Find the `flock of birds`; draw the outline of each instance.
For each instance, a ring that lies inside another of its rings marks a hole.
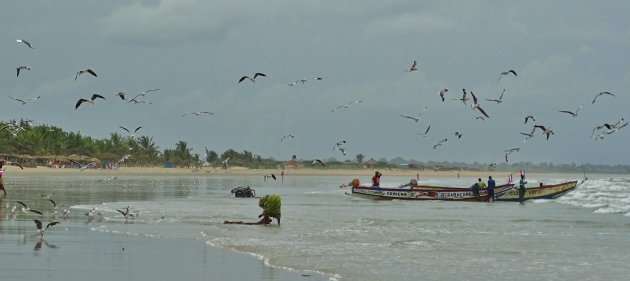
[[[489,114],[473,91],[464,88],[460,97],[452,98],[452,100],[460,101],[463,105],[468,106],[478,114],[475,118],[479,120],[484,120],[490,118]],[[616,132],[628,125],[622,117],[620,121],[602,124],[593,129],[592,138],[600,141],[606,136]],[[161,88],[156,88],[141,92],[130,98],[121,90],[114,95],[129,103],[151,103],[144,99],[147,95],[157,92]],[[556,133],[549,125],[533,124],[531,131],[519,133],[525,136],[524,142],[534,137],[536,132],[540,132],[548,139]],[[75,105],[75,110],[85,103],[95,104],[97,100],[106,100],[106,97],[98,93],[93,93],[90,97],[78,99]],[[255,84],[257,79],[268,78],[267,74],[260,72],[256,72],[252,75],[243,75],[238,80],[237,85],[247,80]],[[85,68],[76,72],[74,81],[85,75],[97,78],[98,76],[95,70],[91,68]],[[401,114],[400,117],[416,122],[420,121],[427,108],[426,106],[419,114]],[[322,81],[322,77],[302,78],[287,84],[291,87],[311,81]],[[329,111],[334,112],[341,109],[347,109],[364,101],[360,99],[334,107]],[[499,73],[498,79],[499,83],[504,77],[518,77],[517,70],[510,69]],[[14,136],[22,129],[14,124],[5,124],[0,130],[9,130]],[[580,105],[574,110],[560,110],[559,112],[569,115],[575,119],[584,105]],[[183,116],[193,116],[211,115],[215,113],[208,111],[194,111],[181,114]],[[23,105],[39,100],[41,96],[28,99],[9,97]],[[604,96],[616,97],[612,92],[603,91],[596,94],[591,103],[595,104],[598,99]],[[485,99],[485,101],[501,104],[506,92],[504,88],[498,98]],[[405,72],[415,72],[420,70],[418,61],[414,60],[409,68],[405,68]],[[443,89],[438,92],[441,102],[446,102],[449,93],[449,89]],[[432,145],[433,150],[447,144],[448,138],[441,138]],[[22,72],[32,70],[29,66],[21,65],[16,68],[18,78]],[[25,39],[17,39],[16,42],[23,44],[29,48],[34,49],[33,44]],[[346,146],[336,144],[333,149],[340,151],[342,155],[346,155]],[[119,126],[132,137],[142,127],[138,127],[133,133],[129,129]],[[431,128],[430,124],[423,133],[417,133],[423,137],[427,137]],[[289,134],[282,137],[281,141],[293,139],[295,135]],[[525,116],[525,125],[529,120],[536,122],[535,116]],[[509,154],[515,150],[505,150],[505,156],[506,162]],[[462,135],[457,132],[453,134],[457,139],[461,139]]]

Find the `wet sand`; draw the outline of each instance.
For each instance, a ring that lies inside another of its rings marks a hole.
[[[251,256],[209,246],[202,240],[195,241],[190,240],[167,239],[119,234],[103,233],[91,230],[84,222],[63,221],[59,224],[50,228],[41,241],[41,236],[35,233],[35,225],[30,218],[19,218],[8,221],[5,216],[0,223],[0,280],[154,280],[278,280],[282,281],[297,280],[327,280],[323,276],[306,272],[290,271],[265,265],[263,261]]]

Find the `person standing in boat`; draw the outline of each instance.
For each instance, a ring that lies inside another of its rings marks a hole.
[[[377,187],[381,186],[380,185],[380,179],[382,175],[379,171],[376,171],[374,176],[372,178],[372,186]]]
[[[519,202],[522,203],[524,202],[524,198],[525,192],[526,191],[525,186],[527,183],[527,181],[525,181],[525,176],[523,175],[521,175],[521,179],[519,182]]]
[[[482,181],[481,178],[478,178],[478,182],[477,183],[473,185],[473,194],[479,201],[480,195],[480,190],[484,188],[486,188],[486,186],[485,182]]]
[[[488,196],[488,201],[489,203],[491,199],[493,203],[494,201],[495,203],[495,198],[494,191],[496,184],[494,180],[490,175],[488,178],[487,188]]]

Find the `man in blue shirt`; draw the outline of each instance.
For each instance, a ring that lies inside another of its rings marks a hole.
[[[491,199],[493,203],[495,200],[494,190],[495,188],[495,181],[493,180],[491,176],[489,176],[487,184],[488,200],[489,203]]]

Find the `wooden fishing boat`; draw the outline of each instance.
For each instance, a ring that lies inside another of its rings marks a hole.
[[[535,199],[554,199],[559,197],[575,189],[578,185],[578,181],[569,181],[564,183],[549,185],[544,185],[536,187],[528,187],[525,191],[524,200]],[[518,188],[516,188],[499,196],[495,196],[497,201],[519,201],[519,195]]]
[[[352,187],[351,195],[363,198],[378,200],[391,200],[395,199],[404,200],[428,200],[459,201],[484,202],[488,200],[487,190],[481,189],[479,197],[475,197],[471,189],[469,188],[430,186],[422,185],[400,188],[396,187],[392,188],[384,187],[362,186]],[[495,199],[498,195],[502,195],[508,192],[514,188],[514,184],[506,184],[495,187]]]

